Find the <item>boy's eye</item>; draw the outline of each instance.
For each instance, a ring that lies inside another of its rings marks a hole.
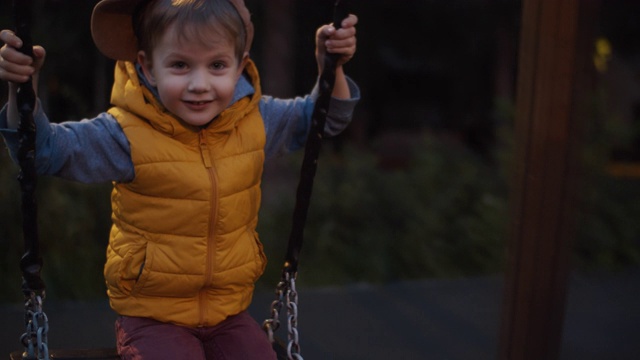
[[[171,67],[177,69],[184,69],[186,67],[186,63],[177,61],[171,64]]]
[[[221,62],[216,62],[212,63],[211,67],[216,70],[220,70],[225,68],[225,64]]]

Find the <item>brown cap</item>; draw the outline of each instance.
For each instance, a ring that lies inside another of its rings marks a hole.
[[[136,37],[134,33],[132,15],[139,4],[147,0],[102,0],[94,6],[91,21],[91,31],[94,42],[97,48],[106,56],[112,59],[117,60],[135,61],[139,49]],[[235,7],[242,19],[245,26],[246,38],[246,42],[245,51],[249,52],[253,38],[254,32],[249,11],[246,7],[243,0],[228,0]]]

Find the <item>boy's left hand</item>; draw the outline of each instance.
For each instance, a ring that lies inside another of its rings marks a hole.
[[[316,58],[320,73],[324,66],[324,57],[327,52],[341,55],[338,59],[337,66],[341,66],[350,60],[354,55],[356,51],[356,30],[355,26],[359,20],[356,15],[351,14],[342,21],[340,29],[336,30],[332,24],[324,25],[317,29],[316,34]]]

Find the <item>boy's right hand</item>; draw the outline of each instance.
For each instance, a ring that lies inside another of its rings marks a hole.
[[[18,50],[22,45],[22,40],[10,30],[2,30],[0,33],[0,39],[4,44],[0,49],[0,79],[6,81],[13,83],[22,83],[27,82],[30,76],[34,76],[34,86],[37,82],[36,79],[38,72],[43,65],[46,53],[43,47],[34,45],[33,50],[34,58],[29,57]]]

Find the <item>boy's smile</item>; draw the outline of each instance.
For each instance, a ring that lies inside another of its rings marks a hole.
[[[197,40],[191,41],[178,36],[172,24],[165,32],[153,50],[151,56],[143,51],[138,52],[138,60],[150,84],[157,87],[160,99],[165,108],[188,124],[195,126],[202,126],[207,124],[228,107],[232,99],[237,81],[243,69],[243,62],[236,57],[234,43],[216,33],[211,33],[209,44],[204,44]]]

